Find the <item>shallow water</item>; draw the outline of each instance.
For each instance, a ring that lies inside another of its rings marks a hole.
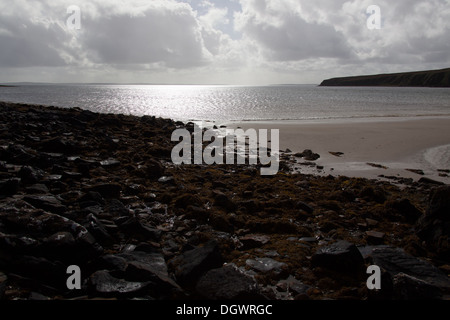
[[[63,107],[77,107],[103,113],[118,113],[138,115],[151,115],[185,121],[190,120],[214,120],[218,122],[260,120],[309,120],[401,117],[446,116],[450,115],[450,89],[436,88],[322,87],[311,85],[258,86],[194,86],[182,85],[176,86],[154,85],[22,85],[15,87],[0,87],[0,101],[4,101],[51,105]]]

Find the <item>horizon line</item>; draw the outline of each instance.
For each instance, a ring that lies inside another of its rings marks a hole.
[[[150,85],[173,86],[287,86],[310,85],[319,85],[319,83],[284,83],[262,84],[242,84],[212,83],[208,84],[204,83],[158,83],[132,82],[128,83],[100,82],[35,82],[25,81],[23,82],[0,82],[0,85],[63,85]]]

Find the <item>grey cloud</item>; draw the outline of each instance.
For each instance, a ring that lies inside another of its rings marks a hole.
[[[275,26],[267,24],[258,23],[253,19],[248,21],[247,25],[243,28],[242,32],[246,35],[257,40],[267,51],[270,59],[278,61],[291,61],[302,60],[310,58],[338,58],[347,59],[353,56],[352,50],[348,45],[343,35],[335,30],[332,26],[323,25],[315,23],[308,23],[299,16],[291,15],[284,17],[282,26]]]
[[[135,17],[125,14],[83,20],[83,32],[80,39],[90,58],[96,63],[117,64],[146,64],[162,62],[169,67],[184,68],[202,65],[206,63],[200,29],[194,17],[187,12],[178,12],[162,9],[160,10],[148,10],[139,16]]]
[[[51,24],[47,27],[41,24],[33,22],[16,17],[7,17],[0,17],[0,30],[4,30],[0,35],[0,67],[7,67],[61,66],[66,64],[59,54],[58,49],[60,42],[64,36],[60,27],[56,24]]]

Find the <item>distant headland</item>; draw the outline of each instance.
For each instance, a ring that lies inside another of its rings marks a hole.
[[[390,87],[388,86],[397,87],[450,87],[450,68],[437,70],[423,71],[400,73],[384,74],[360,76],[345,77],[328,79],[323,81],[319,86],[383,86]]]

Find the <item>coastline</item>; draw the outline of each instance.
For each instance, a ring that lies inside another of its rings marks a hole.
[[[321,170],[300,166],[300,171],[305,173],[328,174],[369,178],[376,178],[380,175],[405,177],[417,180],[424,176],[449,184],[450,178],[444,172],[450,169],[450,161],[445,167],[445,161],[439,160],[443,167],[439,167],[435,165],[429,150],[439,147],[450,147],[450,117],[442,116],[441,117],[379,118],[324,120],[287,121],[263,121],[229,122],[223,124],[232,129],[241,128],[245,130],[250,128],[259,129],[280,129],[280,150],[290,149],[293,154],[309,149],[321,156],[315,163],[325,168]],[[411,172],[405,169],[423,170],[424,175]],[[367,163],[378,164],[386,168],[375,168]],[[344,153],[338,157],[328,152],[339,152]]]
[[[0,299],[13,300],[56,299],[88,299],[225,300],[255,299],[272,300],[395,300],[446,299],[450,293],[449,235],[442,229],[448,221],[450,186],[427,181],[409,181],[402,187],[388,182],[358,178],[312,175],[291,172],[283,154],[278,175],[261,176],[257,167],[246,165],[175,165],[171,162],[172,132],[177,128],[193,129],[188,124],[147,116],[143,117],[95,113],[91,111],[0,102],[0,288]],[[367,268],[375,263],[387,274],[384,291],[371,291],[367,286]],[[80,266],[82,284],[79,290],[67,290],[67,266]]]

